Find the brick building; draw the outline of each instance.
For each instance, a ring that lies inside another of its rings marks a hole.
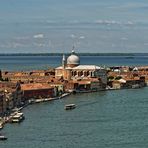
[[[55,87],[51,87],[49,84],[43,83],[33,83],[31,84],[21,84],[21,89],[23,94],[23,98],[26,100],[31,99],[37,99],[46,98],[50,98],[56,96]]]

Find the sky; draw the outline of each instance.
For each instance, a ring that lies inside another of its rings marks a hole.
[[[71,51],[72,47],[75,46],[76,52],[84,52],[111,53],[115,52],[120,53],[148,52],[148,4],[146,0],[0,0],[0,53],[48,53],[67,52]]]

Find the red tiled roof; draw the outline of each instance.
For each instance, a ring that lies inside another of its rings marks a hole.
[[[45,89],[54,88],[52,87],[48,84],[44,83],[33,83],[31,84],[21,84],[21,88],[22,90],[26,90],[39,89]]]

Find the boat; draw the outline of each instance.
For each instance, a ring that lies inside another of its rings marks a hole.
[[[64,109],[67,110],[75,109],[76,107],[76,105],[74,104],[69,104],[65,105]]]
[[[4,126],[4,123],[2,122],[0,122],[0,128],[1,130]]]
[[[7,137],[3,135],[0,134],[0,140],[7,140]]]
[[[12,115],[11,123],[19,123],[23,120],[25,119],[24,114],[21,112],[17,112],[13,117]]]

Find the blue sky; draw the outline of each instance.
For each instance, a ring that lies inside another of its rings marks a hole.
[[[148,4],[146,0],[102,0],[41,0],[0,0],[0,53],[27,53],[32,52],[36,53],[49,52],[69,52],[74,44],[77,52],[79,52],[125,52],[147,52],[148,44]]]

